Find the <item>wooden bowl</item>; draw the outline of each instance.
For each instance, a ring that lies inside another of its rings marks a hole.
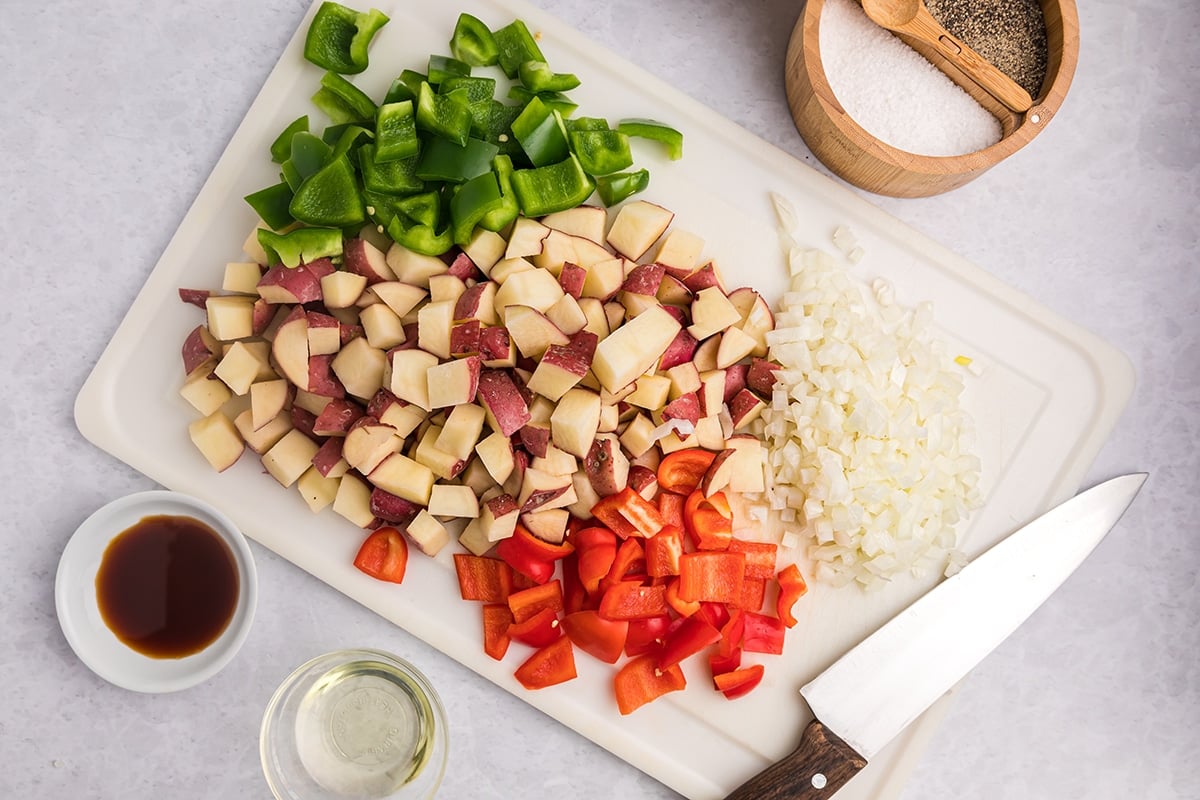
[[[943,193],[968,183],[1033,140],[1054,116],[1066,95],[1077,64],[1079,39],[1078,17],[1074,0],[1040,0],[1047,28],[1048,59],[1046,77],[1032,107],[1022,115],[1009,111],[930,47],[905,37],[904,40],[966,91],[1001,122],[1002,140],[980,151],[956,156],[929,156],[905,152],[878,139],[849,117],[834,95],[823,68],[819,44],[819,23],[825,0],[808,0],[789,41],[785,70],[787,98],[797,129],[814,155],[833,172],[855,186],[879,194],[900,197],[924,197]]]

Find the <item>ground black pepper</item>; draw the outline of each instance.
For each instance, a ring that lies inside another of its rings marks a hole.
[[[1048,49],[1045,20],[1039,0],[925,0],[929,11],[942,26],[1011,78],[1036,99],[1040,92],[1047,70]]]

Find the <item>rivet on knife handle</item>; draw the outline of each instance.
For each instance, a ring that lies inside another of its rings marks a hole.
[[[831,797],[852,777],[866,766],[866,760],[818,720],[813,720],[804,730],[800,744],[791,754],[754,777],[727,796],[726,800],[823,800]]]

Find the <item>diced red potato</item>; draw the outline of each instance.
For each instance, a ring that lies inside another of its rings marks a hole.
[[[368,286],[379,282],[396,280],[396,276],[387,261],[385,253],[365,239],[361,238],[348,239],[343,246],[343,266],[346,271],[365,277]]]
[[[220,352],[219,342],[212,336],[204,325],[198,325],[186,337],[182,347],[182,357],[185,373],[190,373],[200,365]]]

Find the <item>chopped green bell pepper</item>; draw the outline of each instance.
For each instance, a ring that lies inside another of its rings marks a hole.
[[[285,181],[260,190],[244,197],[245,201],[251,206],[262,220],[271,228],[277,230],[288,227],[295,221],[289,210],[289,206],[293,196],[293,190]]]
[[[402,215],[397,215],[387,226],[387,233],[394,241],[412,251],[426,255],[437,256],[442,254],[449,250],[454,244],[451,230],[449,226],[440,231],[436,231],[430,226],[418,224],[406,225]]]
[[[465,144],[470,134],[472,118],[470,109],[468,105],[466,92],[458,91],[447,94],[435,94],[428,82],[420,84],[416,115],[416,123],[419,128],[445,140],[461,145]]]
[[[419,96],[419,89],[422,82],[428,82],[428,76],[410,69],[404,69],[392,83],[384,99],[384,105],[408,100],[416,102]]]
[[[461,146],[445,139],[431,138],[423,148],[416,167],[416,176],[424,180],[460,183],[467,181],[491,170],[492,161],[498,153],[497,146],[479,139],[468,138],[465,144]]]
[[[437,191],[428,191],[401,198],[393,203],[393,207],[406,215],[415,222],[436,229],[441,221],[442,201],[440,195]]]
[[[529,102],[536,97],[548,107],[558,111],[565,118],[570,116],[579,105],[562,93],[552,92],[535,93],[517,83],[509,87],[508,98],[514,100],[523,105]]]
[[[293,121],[279,134],[270,147],[271,159],[276,163],[281,163],[291,156],[291,138],[296,132],[309,132],[309,121],[308,116],[304,115]]]
[[[488,211],[479,221],[479,226],[491,231],[497,232],[505,228],[515,220],[521,211],[513,189],[511,180],[514,168],[511,158],[502,154],[496,156],[493,162],[493,168],[501,194],[501,203]]]
[[[512,123],[521,112],[523,107],[509,105],[493,100],[490,106],[490,112],[487,130],[482,138],[498,146],[502,154],[524,158],[524,154],[511,129]]]
[[[413,105],[411,100],[382,105],[377,114],[375,134],[376,141],[375,162],[382,163],[415,156],[419,150],[419,141],[417,135]]]
[[[572,154],[565,160],[556,164],[529,169],[517,170],[512,174],[512,184],[522,212],[527,216],[539,216],[575,207],[586,201],[595,188],[593,181],[583,170],[577,158]]]
[[[626,119],[618,123],[617,130],[629,136],[643,138],[659,142],[665,146],[670,160],[679,160],[683,154],[683,134],[678,130],[658,121],[646,119]]]
[[[460,13],[449,43],[450,49],[454,57],[472,66],[491,66],[498,63],[499,55],[499,47],[491,31],[481,20],[467,13]]]
[[[341,256],[343,249],[343,234],[339,228],[312,227],[301,227],[282,235],[267,229],[258,228],[257,235],[258,241],[268,255],[270,265],[281,263],[290,268],[325,257],[331,258]]]
[[[535,96],[511,124],[511,130],[531,163],[536,167],[557,163],[566,158],[570,150],[566,130],[561,115],[547,107]]]
[[[427,77],[427,82],[435,86],[439,85],[449,77],[463,77],[471,75],[471,68],[469,64],[451,57],[439,55],[431,55],[428,60]]]
[[[589,175],[596,176],[611,174],[628,168],[634,164],[628,137],[619,131],[607,130],[584,130],[571,132],[569,136],[572,149],[580,161],[583,168]]]
[[[645,169],[640,169],[635,171],[602,176],[595,179],[597,192],[603,204],[607,207],[615,205],[635,194],[645,190],[649,184],[649,172]]]
[[[332,157],[336,158],[341,155],[350,153],[364,140],[369,141],[374,138],[374,132],[360,125],[352,124],[344,124],[337,126],[329,126],[322,134],[323,141],[332,145]]]
[[[315,226],[333,226],[344,227],[359,224],[365,221],[362,199],[355,171],[346,154],[334,159],[305,180],[296,191],[288,210],[296,220]]]
[[[394,195],[407,195],[423,191],[425,187],[424,181],[415,175],[419,156],[379,163],[376,158],[375,145],[364,145],[359,150],[359,164],[365,188],[373,192]]]
[[[577,76],[571,73],[554,73],[545,61],[527,61],[520,64],[518,69],[519,79],[526,88],[535,93],[550,92],[564,92],[578,87],[581,83]]]
[[[329,117],[333,124],[350,123],[369,125],[373,123],[378,108],[368,95],[337,73],[326,71],[321,80],[321,87],[312,98],[312,102]]]
[[[320,138],[305,131],[294,133],[290,145],[290,158],[284,164],[285,169],[289,166],[295,170],[295,175],[301,182],[313,175],[332,160],[332,148]],[[293,186],[293,190],[299,187]]]
[[[592,117],[579,117],[565,120],[566,127],[569,132],[580,131],[610,130],[609,122],[604,118]]]
[[[453,242],[461,246],[469,242],[476,226],[486,215],[505,204],[495,172],[488,172],[463,183],[454,194],[450,202],[450,212]]]
[[[491,119],[491,106],[494,97],[496,82],[494,78],[470,76],[454,76],[446,79],[441,83],[438,90],[441,95],[459,91],[465,92],[467,105],[472,117],[471,134],[480,138],[486,137]]]
[[[390,19],[376,8],[365,12],[359,12],[334,2],[324,2],[318,9],[307,32],[304,48],[304,58],[325,69],[342,74],[355,74],[364,71],[368,65],[368,47],[376,34]]]
[[[498,49],[498,63],[508,78],[513,79],[518,78],[520,64],[529,61],[542,61],[546,60],[532,35],[523,21],[515,20],[508,25],[492,33]]]

